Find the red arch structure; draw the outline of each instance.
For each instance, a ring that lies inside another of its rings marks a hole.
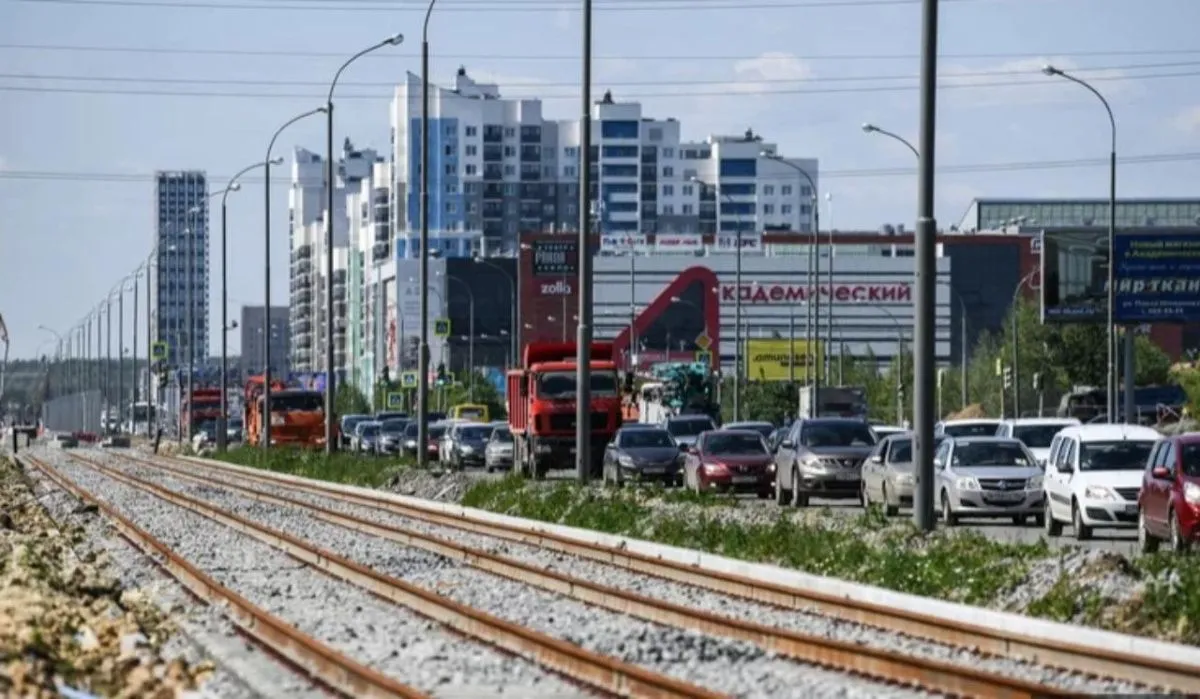
[[[654,323],[671,310],[673,297],[692,297],[699,300],[706,332],[711,341],[710,350],[714,370],[720,365],[720,299],[718,293],[718,279],[716,273],[704,266],[694,266],[684,270],[654,298],[652,302],[634,319],[633,328],[637,337],[643,337]],[[614,356],[628,358],[630,349],[630,328],[626,327],[613,341]],[[701,294],[687,293],[697,288],[704,290]]]

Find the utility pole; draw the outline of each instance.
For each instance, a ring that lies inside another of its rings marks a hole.
[[[579,322],[577,329],[576,477],[580,483],[587,483],[591,476],[591,406],[590,373],[592,329],[592,260],[590,247],[591,199],[591,122],[592,0],[583,0],[582,37],[582,74],[580,138],[580,183],[578,263],[579,307]]]

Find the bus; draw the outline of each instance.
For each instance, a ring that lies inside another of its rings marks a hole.
[[[154,413],[151,402],[145,401],[137,401],[132,404],[130,412],[129,423],[129,427],[133,434],[146,435]]]

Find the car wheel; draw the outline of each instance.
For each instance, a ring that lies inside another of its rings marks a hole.
[[[1044,530],[1046,535],[1052,537],[1056,537],[1062,534],[1063,525],[1053,517],[1050,502],[1047,498],[1044,503],[1044,513],[1042,517]]]
[[[882,494],[885,511],[885,515],[890,516],[896,516],[899,511],[899,506],[892,503],[885,483],[882,487]]]
[[[1012,521],[1015,526],[1024,526],[1025,522],[1025,516],[1021,515],[1016,515],[1012,517]]]
[[[950,500],[947,493],[943,491],[940,498],[941,502],[942,517],[947,527],[952,527],[957,525],[959,521],[957,516],[953,512]]]
[[[860,491],[860,503],[864,509],[869,509],[872,504],[869,493],[867,482],[864,478],[861,482]]]
[[[791,492],[791,503],[793,507],[802,508],[809,506],[809,496],[801,492],[798,486],[800,479],[798,471],[793,470],[792,477],[793,488]]]
[[[1033,516],[1034,526],[1041,528],[1044,527],[1044,514],[1037,514]]]
[[[1072,506],[1072,524],[1075,538],[1080,541],[1090,540],[1092,537],[1092,528],[1083,523],[1081,509],[1076,501]]]
[[[1178,518],[1172,509],[1168,514],[1170,525],[1170,547],[1173,552],[1180,553],[1186,552],[1190,547],[1190,542],[1183,537]]]
[[[1159,547],[1159,541],[1147,530],[1144,512],[1139,508],[1137,536],[1138,534],[1138,544],[1140,552],[1147,554],[1156,552]]]

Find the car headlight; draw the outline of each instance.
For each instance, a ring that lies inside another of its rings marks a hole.
[[[1112,501],[1117,499],[1116,495],[1110,488],[1099,486],[1088,486],[1085,490],[1084,494],[1086,499],[1108,501]]]
[[[806,460],[802,463],[802,469],[814,472],[824,472],[828,469],[828,464],[819,458],[814,457]]]
[[[1200,486],[1195,483],[1189,482],[1184,485],[1183,493],[1185,501],[1191,504],[1196,505],[1200,504]]]
[[[1043,476],[1033,476],[1027,481],[1026,486],[1026,490],[1040,490],[1043,486]]]
[[[981,488],[976,478],[972,477],[960,477],[956,479],[955,484],[956,489],[960,491],[980,491]]]
[[[719,473],[724,472],[725,469],[723,465],[719,464],[709,463],[705,463],[703,467],[706,473],[715,474]]]
[[[776,463],[772,461],[768,463],[767,468],[768,472],[773,473],[775,473],[777,468]]]
[[[621,467],[628,468],[633,468],[635,464],[634,460],[630,457],[626,455],[622,455],[618,457],[618,462]]]
[[[895,482],[900,485],[911,485],[914,481],[914,475],[907,473],[897,473],[894,477]]]
[[[460,451],[464,454],[471,454],[475,451],[473,447],[469,445],[460,445]]]

